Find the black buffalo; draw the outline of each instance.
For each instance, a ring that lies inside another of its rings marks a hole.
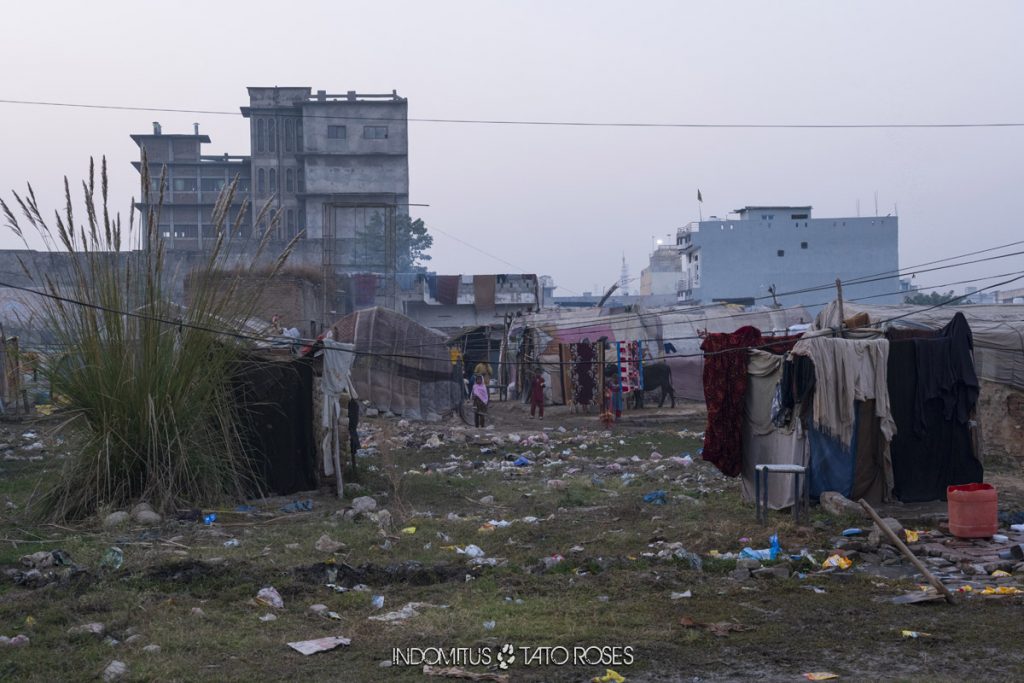
[[[636,408],[643,408],[644,393],[661,389],[661,394],[658,407],[662,407],[667,396],[671,401],[671,407],[675,409],[675,395],[672,383],[672,372],[668,364],[663,361],[643,365],[643,385],[645,390],[636,392]],[[617,365],[608,363],[605,370],[606,377],[614,376],[617,372]]]

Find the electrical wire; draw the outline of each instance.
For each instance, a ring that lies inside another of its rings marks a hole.
[[[68,304],[75,305],[114,314],[155,322],[180,329],[187,328],[236,339],[264,343],[268,342],[267,338],[208,327],[178,320],[171,320],[151,315],[128,311],[123,311],[55,294],[51,292],[44,292],[0,281],[0,286],[36,295]],[[360,356],[400,359],[443,361],[444,357],[339,349],[323,346],[323,351],[341,351]],[[960,302],[970,296],[965,294],[937,304],[885,319],[872,322],[876,326],[881,326],[895,321]],[[704,357],[729,353],[770,348],[781,342],[777,340],[765,344],[732,348],[714,352],[705,352],[682,354],[673,354],[673,358]],[[979,289],[975,293],[999,287],[1024,279],[1024,272],[1011,278]],[[536,367],[539,362],[506,360],[505,365]],[[314,345],[320,340],[304,338],[296,338],[290,343],[308,346]],[[540,365],[551,367],[561,367],[561,362],[547,362]]]
[[[340,119],[345,120],[401,121],[424,123],[496,125],[572,127],[679,129],[921,129],[1024,128],[1024,122],[1013,121],[912,123],[834,123],[822,124],[778,123],[622,122],[535,120],[416,117],[368,117],[280,112],[275,115],[282,117]],[[155,107],[12,99],[0,99],[1,104],[126,111],[239,116],[239,111],[185,108]],[[328,100],[327,104],[344,104],[347,100]],[[301,104],[317,104],[317,100],[302,100]],[[402,98],[391,102],[407,102]],[[361,104],[372,100],[359,100]],[[388,103],[387,98],[379,102]]]

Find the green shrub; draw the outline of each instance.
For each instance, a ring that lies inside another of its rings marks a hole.
[[[67,265],[40,275],[23,268],[41,294],[42,324],[64,351],[44,364],[44,373],[71,416],[72,451],[59,480],[43,497],[38,510],[45,516],[62,520],[80,519],[103,509],[120,508],[144,499],[160,510],[213,504],[227,496],[241,495],[253,482],[253,470],[243,451],[238,429],[239,417],[231,389],[232,367],[251,342],[239,336],[250,332],[259,289],[238,286],[241,279],[255,270],[274,227],[261,238],[249,268],[237,267],[238,234],[248,208],[244,202],[233,225],[226,222],[237,183],[224,189],[213,213],[217,239],[200,267],[188,309],[172,302],[165,267],[163,242],[157,228],[166,182],[161,178],[159,195],[150,199],[146,156],[142,156],[144,202],[152,207],[136,221],[134,202],[127,228],[109,211],[106,160],[102,161],[100,194],[97,198],[93,163],[84,188],[84,223],[76,223],[70,187],[65,177],[65,208],[52,225],[43,218],[31,185],[24,197],[14,193],[16,207],[50,250],[76,255],[60,262]],[[0,200],[8,227],[24,241],[26,236],[11,206]],[[270,278],[288,255],[294,241],[275,259]],[[234,272],[234,278],[201,277],[223,271]],[[258,225],[269,213],[269,202],[253,222]]]

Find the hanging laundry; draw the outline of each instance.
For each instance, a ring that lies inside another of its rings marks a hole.
[[[462,278],[458,275],[439,275],[437,278],[437,299],[439,303],[451,305],[457,303],[459,290]]]
[[[769,346],[766,350],[776,353],[782,353],[789,349],[800,336],[763,338],[759,329],[746,325],[731,333],[711,333],[702,341],[701,348],[704,352],[703,386],[707,411],[707,421],[702,458],[712,463],[727,476],[739,476],[742,464],[742,438],[743,409],[747,385],[747,352],[750,347]]]
[[[585,342],[568,344],[569,348],[571,399],[574,404],[581,406],[596,405],[601,399],[601,369],[597,345]]]

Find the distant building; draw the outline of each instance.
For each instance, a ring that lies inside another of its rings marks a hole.
[[[682,263],[679,245],[659,245],[651,255],[649,265],[641,271],[640,296],[657,296],[670,295],[673,299],[677,295],[679,282],[682,276]]]
[[[400,283],[400,309],[408,316],[425,326],[449,332],[472,326],[489,325],[503,325],[507,316],[539,310],[545,305],[543,279],[533,274],[460,275],[446,276],[424,272]]]
[[[241,115],[249,120],[251,150],[244,156],[206,156],[200,148],[211,139],[201,134],[197,123],[192,134],[164,134],[159,123],[153,123],[153,133],[130,136],[147,154],[151,184],[149,199],[138,204],[144,212],[156,202],[160,176],[165,167],[167,184],[159,222],[159,233],[167,250],[208,250],[213,244],[213,210],[221,189],[236,177],[240,180],[231,215],[235,216],[244,199],[249,199],[252,207],[233,237],[262,236],[270,225],[269,215],[254,226],[255,215],[269,200],[271,211],[280,211],[280,223],[272,239],[287,241],[304,231],[307,239],[324,241],[325,255],[337,272],[388,271],[383,245],[386,226],[400,214],[408,214],[409,188],[407,116],[407,100],[394,93],[382,95],[349,92],[337,95],[304,87],[249,87],[249,105],[241,108]]]
[[[867,217],[813,218],[811,206],[747,206],[734,212],[735,218],[724,220],[713,217],[678,229],[676,242],[682,256],[679,296],[681,301],[705,304],[720,302],[773,304],[772,291],[778,292],[777,301],[782,305],[819,306],[835,297],[833,284],[836,279],[847,281],[873,276],[868,283],[847,282],[843,292],[845,298],[873,303],[900,303],[906,294],[898,275],[898,220],[895,216]]]

